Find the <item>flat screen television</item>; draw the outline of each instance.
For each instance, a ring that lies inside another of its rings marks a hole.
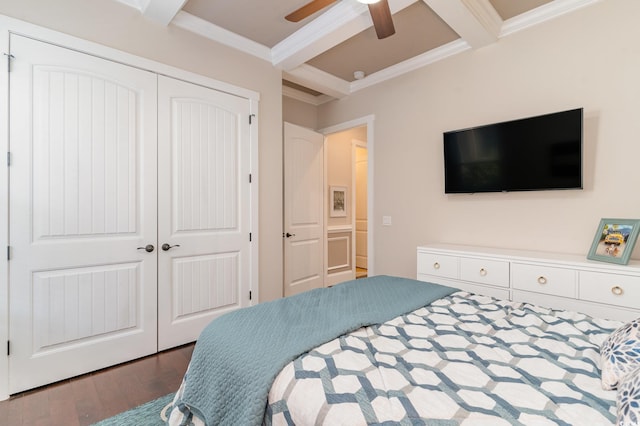
[[[445,193],[467,193],[575,189],[582,189],[582,162],[583,108],[576,109],[460,130],[444,132],[444,155]]]

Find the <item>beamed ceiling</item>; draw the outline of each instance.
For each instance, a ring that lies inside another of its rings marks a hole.
[[[246,0],[116,0],[138,9],[144,16],[165,25],[174,25],[268,61],[283,70],[283,94],[317,105],[335,98],[341,98],[354,92],[464,51],[483,47],[511,34],[602,0],[388,0],[396,30],[394,35],[382,40],[377,40],[367,6],[355,0],[340,0],[297,23],[288,22],[283,17],[305,4],[308,0],[282,0],[276,1]],[[354,77],[354,71],[363,71],[366,77],[358,80]]]

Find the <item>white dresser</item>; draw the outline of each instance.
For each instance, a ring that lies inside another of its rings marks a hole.
[[[471,292],[510,300],[533,303],[542,306],[581,312],[596,317],[621,320],[625,321],[640,317],[640,261],[631,261],[627,266],[587,260],[584,256],[443,244],[431,244],[417,247],[417,280],[447,285]]]

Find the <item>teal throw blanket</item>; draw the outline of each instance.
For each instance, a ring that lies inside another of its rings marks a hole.
[[[402,278],[386,276],[377,276],[348,282],[329,288],[318,289],[290,297],[231,312],[212,321],[201,334],[194,350],[189,370],[186,376],[183,398],[178,402],[186,405],[194,413],[204,419],[207,425],[262,425],[269,391],[276,376],[290,361],[320,345],[361,327],[381,323],[424,306],[455,291],[449,287]]]

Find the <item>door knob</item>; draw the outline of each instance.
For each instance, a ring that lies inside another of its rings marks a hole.
[[[149,253],[153,252],[155,248],[152,244],[149,244],[144,247],[138,247],[137,250],[144,250]]]
[[[292,234],[288,232],[284,235],[288,238],[289,238],[296,235],[297,234]]]
[[[180,245],[179,244],[173,245],[167,244],[169,243],[164,243],[161,247],[163,251],[167,251],[174,247],[180,247]]]

